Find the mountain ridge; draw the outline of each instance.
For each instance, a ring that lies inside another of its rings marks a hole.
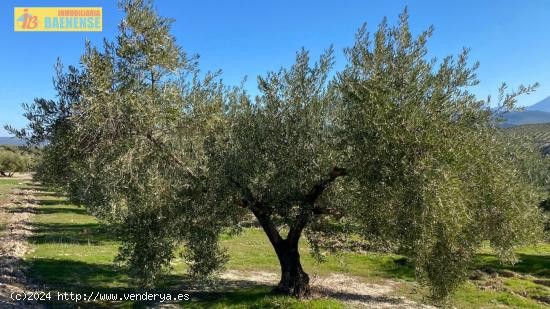
[[[525,110],[530,111],[537,111],[550,112],[550,96],[549,96],[544,99],[536,103],[525,108]]]
[[[519,112],[511,112],[504,115],[505,120],[502,124],[502,127],[508,127],[520,125],[550,123],[550,95],[544,99],[532,105],[525,107],[523,111]]]
[[[11,137],[7,136],[9,137],[0,137],[0,145],[14,145],[18,146],[27,144],[26,143],[25,140],[14,138],[16,137]]]

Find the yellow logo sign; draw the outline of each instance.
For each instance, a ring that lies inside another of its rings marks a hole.
[[[102,31],[102,7],[14,7],[14,31],[93,31],[98,32]]]

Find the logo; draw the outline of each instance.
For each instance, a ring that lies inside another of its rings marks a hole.
[[[76,32],[91,31],[98,32],[102,31],[102,7],[29,7],[25,8],[21,7],[14,7],[14,31],[18,31],[22,32],[29,31],[65,31]]]
[[[22,29],[30,30],[35,29],[38,25],[38,17],[32,15],[28,13],[28,9],[23,9],[23,14],[19,16],[20,17],[16,19],[16,25],[20,27]]]

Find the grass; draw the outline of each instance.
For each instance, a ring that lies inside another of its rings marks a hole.
[[[86,291],[108,291],[127,292],[132,289],[132,283],[122,271],[111,265],[118,248],[118,242],[112,238],[107,227],[101,225],[83,209],[67,203],[61,198],[50,195],[39,195],[40,205],[33,220],[35,232],[30,240],[35,250],[26,257],[31,276],[55,290]],[[257,303],[258,308],[271,307],[308,308],[342,308],[341,304],[334,300],[311,300],[303,303],[294,299],[270,295],[268,288],[260,287],[216,294],[199,295],[199,301],[193,303],[192,307],[223,308],[230,306],[251,307],[251,303]],[[277,272],[277,259],[264,234],[259,229],[248,229],[238,237],[224,237],[223,243],[232,258],[228,265],[228,269],[241,270],[261,270]],[[303,245],[301,249],[304,256],[304,266],[313,274],[323,275],[333,272],[349,272],[353,269],[366,276],[374,274],[381,277],[391,277],[393,273],[412,280],[412,270],[408,269],[404,271],[393,263],[393,256],[379,255],[365,256],[345,254],[338,258],[332,256],[326,263],[318,264],[307,254],[307,248]],[[186,280],[185,276],[186,266],[181,260],[176,259],[173,272],[167,277],[163,287],[169,291]],[[114,304],[104,304],[109,307]]]
[[[3,177],[1,178],[0,179],[0,188],[2,187],[9,186],[7,187],[17,185],[27,182],[28,181],[20,179],[14,178],[7,178]]]
[[[481,308],[478,304],[482,299],[481,303],[505,305],[515,308],[547,308],[550,304],[550,244],[542,244],[536,247],[527,247],[516,250],[519,260],[515,265],[504,265],[499,262],[495,254],[490,249],[485,248],[478,254],[476,263],[477,268],[488,272],[488,277],[471,282],[464,287],[454,296],[456,303],[465,305],[463,307]]]
[[[83,209],[68,203],[62,198],[46,192],[37,195],[40,205],[33,220],[35,232],[30,240],[34,250],[24,258],[29,267],[30,276],[53,291],[84,292],[96,291],[122,293],[135,290],[132,283],[122,270],[114,266],[112,262],[117,252],[119,243],[112,235],[107,227],[100,224]],[[543,301],[550,299],[550,288],[544,284],[550,279],[550,244],[534,248],[525,248],[519,251],[520,262],[513,266],[500,265],[494,253],[485,247],[477,257],[476,269],[482,270],[483,276],[464,285],[451,299],[451,303],[458,308],[548,308]],[[307,245],[302,242],[301,249],[304,268],[312,275],[327,275],[331,273],[344,273],[360,277],[364,282],[380,282],[386,279],[400,280],[396,294],[419,300],[422,295],[409,293],[414,290],[414,270],[410,267],[397,265],[394,261],[400,256],[380,254],[343,254],[339,256],[329,256],[326,263],[317,263],[309,256]],[[299,301],[291,298],[270,295],[269,287],[259,286],[251,288],[232,288],[223,292],[191,293],[192,301],[183,303],[184,307],[195,308],[345,308],[338,300],[326,299]],[[260,229],[248,228],[239,236],[223,236],[222,243],[227,248],[231,259],[227,266],[230,270],[252,271],[256,270],[279,272],[276,257],[265,236]],[[158,291],[177,292],[190,281],[185,275],[185,264],[177,258],[173,265],[174,269],[165,279]],[[80,307],[139,307],[145,303],[80,303]],[[56,306],[74,307],[74,303],[63,303],[55,302]],[[513,273],[508,278],[503,275]]]
[[[21,185],[27,181],[19,179],[7,178],[0,178],[0,205],[7,203],[9,203],[9,198],[10,200],[9,194],[17,187]],[[7,226],[7,218],[3,217],[5,215],[0,212],[0,234],[4,231]]]
[[[542,244],[536,247],[521,248],[516,252],[519,259],[518,263],[511,265],[506,265],[500,264],[496,256],[491,250],[485,249],[477,256],[477,264],[482,268],[492,267],[496,272],[505,270],[517,272],[525,275],[529,275],[539,277],[550,278],[550,244]]]
[[[344,273],[362,277],[366,279],[395,278],[412,281],[414,278],[414,270],[409,267],[398,266],[394,261],[401,257],[397,255],[379,254],[360,255],[356,254],[346,253],[336,256],[327,256],[325,262],[319,263],[309,254],[309,250],[304,240],[301,241],[300,251],[302,259],[302,264],[306,271],[311,275],[327,275],[331,273]],[[259,270],[279,272],[279,264],[276,255],[263,231],[260,229],[250,228],[243,231],[240,235],[231,237],[225,235],[222,239],[222,243],[227,250],[231,258],[227,265],[228,269],[248,271]],[[182,262],[176,269],[177,272],[182,272],[186,269]]]
[[[20,179],[18,179],[0,178],[0,203],[5,203],[9,201],[9,193],[11,193],[14,188],[22,182]]]
[[[271,295],[268,288],[262,287],[254,288],[241,289],[237,291],[228,293],[221,294],[223,295],[206,298],[201,301],[185,304],[185,308],[207,308],[211,309],[234,308],[280,308],[311,309],[330,308],[335,309],[346,308],[343,304],[335,300],[325,299],[319,299],[300,301],[289,297],[275,296]]]

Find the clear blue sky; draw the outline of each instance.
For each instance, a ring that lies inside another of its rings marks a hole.
[[[417,1],[316,0],[312,1],[250,0],[219,1],[208,0],[178,1],[156,0],[155,5],[161,15],[176,18],[172,32],[187,52],[200,54],[202,70],[223,69],[225,83],[236,84],[246,75],[248,79],[247,87],[254,93],[256,76],[292,63],[296,51],[304,46],[316,57],[332,43],[337,51],[337,68],[344,66],[342,48],[352,45],[355,31],[365,21],[372,31],[385,15],[393,24],[404,7],[409,6],[412,28],[415,34],[433,24],[436,31],[429,44],[431,55],[440,58],[448,54],[456,54],[464,47],[472,48],[471,59],[482,63],[478,73],[481,83],[474,91],[480,96],[494,94],[502,80],[514,86],[538,81],[542,84],[536,94],[522,98],[521,105],[531,105],[550,95],[550,0],[502,1],[479,0],[475,1]],[[2,0],[0,6],[0,124],[25,125],[20,103],[30,102],[36,97],[53,98],[52,82],[53,66],[58,56],[67,64],[77,64],[82,51],[85,38],[89,38],[94,44],[99,44],[103,37],[113,38],[122,13],[117,9],[116,1],[84,0]],[[22,33],[13,31],[13,6],[103,6],[103,33]],[[1,129],[0,136],[8,135]]]

